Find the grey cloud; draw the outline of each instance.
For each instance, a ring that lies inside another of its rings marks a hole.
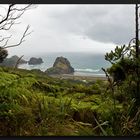
[[[64,32],[82,35],[87,37],[93,40],[106,43],[113,43],[117,44],[128,43],[130,39],[134,36],[134,6],[130,5],[78,5],[76,6],[68,6],[72,8],[70,8],[64,12],[60,12],[58,11],[54,13],[53,12],[50,16],[52,20],[51,25],[53,27],[57,30]]]
[[[106,50],[110,50],[117,44],[121,45],[125,43],[128,43],[131,38],[133,38],[135,31],[134,25],[135,21],[135,16],[134,5],[38,5],[37,9],[30,10],[23,14],[23,18],[20,19],[21,23],[20,25],[16,25],[11,31],[10,33],[15,36],[15,41],[17,42],[17,38],[21,36],[25,28],[28,24],[31,25],[31,30],[35,30],[31,35],[27,37],[25,42],[19,47],[10,49],[9,53],[10,52],[18,54],[37,53],[53,51],[85,51],[106,52]]]
[[[133,36],[132,28],[130,27],[122,26],[124,25],[120,26],[119,24],[112,24],[108,25],[108,23],[102,23],[104,22],[100,23],[100,25],[96,24],[96,25],[92,27],[94,28],[90,28],[86,31],[86,35],[90,38],[94,40],[96,40],[100,42],[110,43],[119,44],[124,44],[129,42],[129,41]]]

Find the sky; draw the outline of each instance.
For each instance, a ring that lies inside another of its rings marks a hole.
[[[36,8],[31,9],[25,12],[19,20],[21,23],[16,25],[11,28],[11,30],[7,31],[7,34],[12,34],[12,38],[11,43],[15,43],[19,40],[23,33],[27,25],[30,25],[30,31],[34,31],[30,35],[26,37],[26,41],[19,46],[14,48],[7,49],[9,50],[9,55],[32,55],[51,52],[81,52],[100,53],[104,53],[109,52],[113,49],[118,45],[119,46],[124,44],[128,44],[130,40],[134,37],[135,33],[135,5],[104,5],[86,4],[78,5],[58,4],[60,5],[54,4],[41,4],[36,6]]]

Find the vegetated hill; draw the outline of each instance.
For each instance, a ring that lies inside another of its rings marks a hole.
[[[4,59],[4,60],[1,64],[0,62],[0,66],[14,67],[19,59],[19,58],[21,58],[16,55],[13,56],[9,58]],[[19,64],[23,64],[27,63],[27,61],[23,59],[22,58],[19,62]]]
[[[18,136],[45,136],[51,135],[60,136],[69,136],[73,135],[77,136],[86,135],[100,136],[105,135],[114,135],[114,123],[113,116],[114,102],[110,94],[106,90],[106,86],[109,84],[105,81],[99,81],[101,80],[86,83],[79,80],[75,80],[63,79],[52,78],[37,71],[19,69],[15,70],[8,68],[4,67],[0,67],[0,136],[12,136],[10,135]],[[119,117],[123,110],[122,103],[116,99],[116,109],[117,117]]]

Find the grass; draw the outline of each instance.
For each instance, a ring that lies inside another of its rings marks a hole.
[[[91,81],[86,83],[83,82],[66,79],[52,78],[45,75],[38,71],[33,71],[18,69],[13,71],[13,69],[4,67],[0,67],[0,135],[3,136],[65,136],[81,136],[86,135],[91,136],[99,136],[116,135],[115,127],[114,122],[120,119],[120,115],[124,110],[122,103],[116,100],[116,111],[113,110],[113,100],[110,94],[105,93],[107,84],[106,81],[97,80],[92,83]],[[115,121],[113,117],[114,112],[118,116]]]

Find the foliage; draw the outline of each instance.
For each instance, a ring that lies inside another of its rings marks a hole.
[[[102,135],[102,132],[95,121],[93,116],[97,117],[96,119],[102,118],[103,120],[105,114],[104,111],[100,118],[100,110],[101,105],[105,100],[105,95],[100,93],[104,91],[106,84],[102,81],[98,81],[93,84],[89,84],[88,89],[87,86],[88,83],[84,83],[79,81],[75,81],[67,79],[65,80],[55,78],[51,78],[46,75],[42,75],[39,71],[33,71],[18,69],[14,70],[11,68],[4,67],[0,67],[0,114],[0,134],[3,136],[8,136],[15,135],[13,136],[32,135],[84,135]],[[98,127],[94,130],[91,126]],[[108,104],[105,103],[108,109]],[[103,121],[101,122],[98,123],[103,123]]]
[[[121,103],[123,104],[123,111],[119,119],[118,119],[114,116],[115,119],[120,126],[115,125],[115,128],[122,126],[121,127],[122,132],[114,131],[114,134],[118,133],[121,135],[137,135],[139,134],[138,130],[140,126],[139,120],[137,116],[139,115],[139,105],[140,99],[139,95],[138,90],[140,91],[140,86],[138,86],[139,80],[139,70],[140,62],[139,58],[136,58],[135,51],[135,46],[131,46],[129,45],[128,47],[124,45],[119,48],[118,46],[115,48],[114,53],[112,50],[111,52],[106,54],[105,57],[105,59],[111,63],[113,65],[111,67],[107,69],[107,71],[113,78],[113,87],[112,89],[114,101],[117,100]],[[129,103],[132,103],[130,102],[134,100],[136,101],[133,104],[133,106],[129,107]],[[114,107],[114,112],[116,112],[116,111]],[[116,106],[116,104],[113,105]],[[127,113],[130,112],[132,113]]]
[[[72,136],[93,136],[104,136],[135,135],[139,135],[139,112],[134,112],[133,110],[135,102],[131,103],[132,99],[135,99],[136,89],[136,73],[133,71],[135,67],[135,60],[131,57],[125,57],[122,59],[117,59],[108,70],[108,74],[109,72],[113,77],[114,82],[118,83],[116,85],[113,83],[113,89],[110,90],[110,84],[106,81],[99,80],[93,81],[88,81],[85,83],[79,80],[66,79],[52,78],[37,70],[30,70],[17,69],[13,70],[12,68],[4,67],[0,67],[0,127],[0,134],[3,136],[12,136],[10,135],[19,136],[32,136],[30,135],[39,136],[65,136],[63,135]],[[123,75],[116,75],[120,71],[124,73],[124,77],[120,77]]]

